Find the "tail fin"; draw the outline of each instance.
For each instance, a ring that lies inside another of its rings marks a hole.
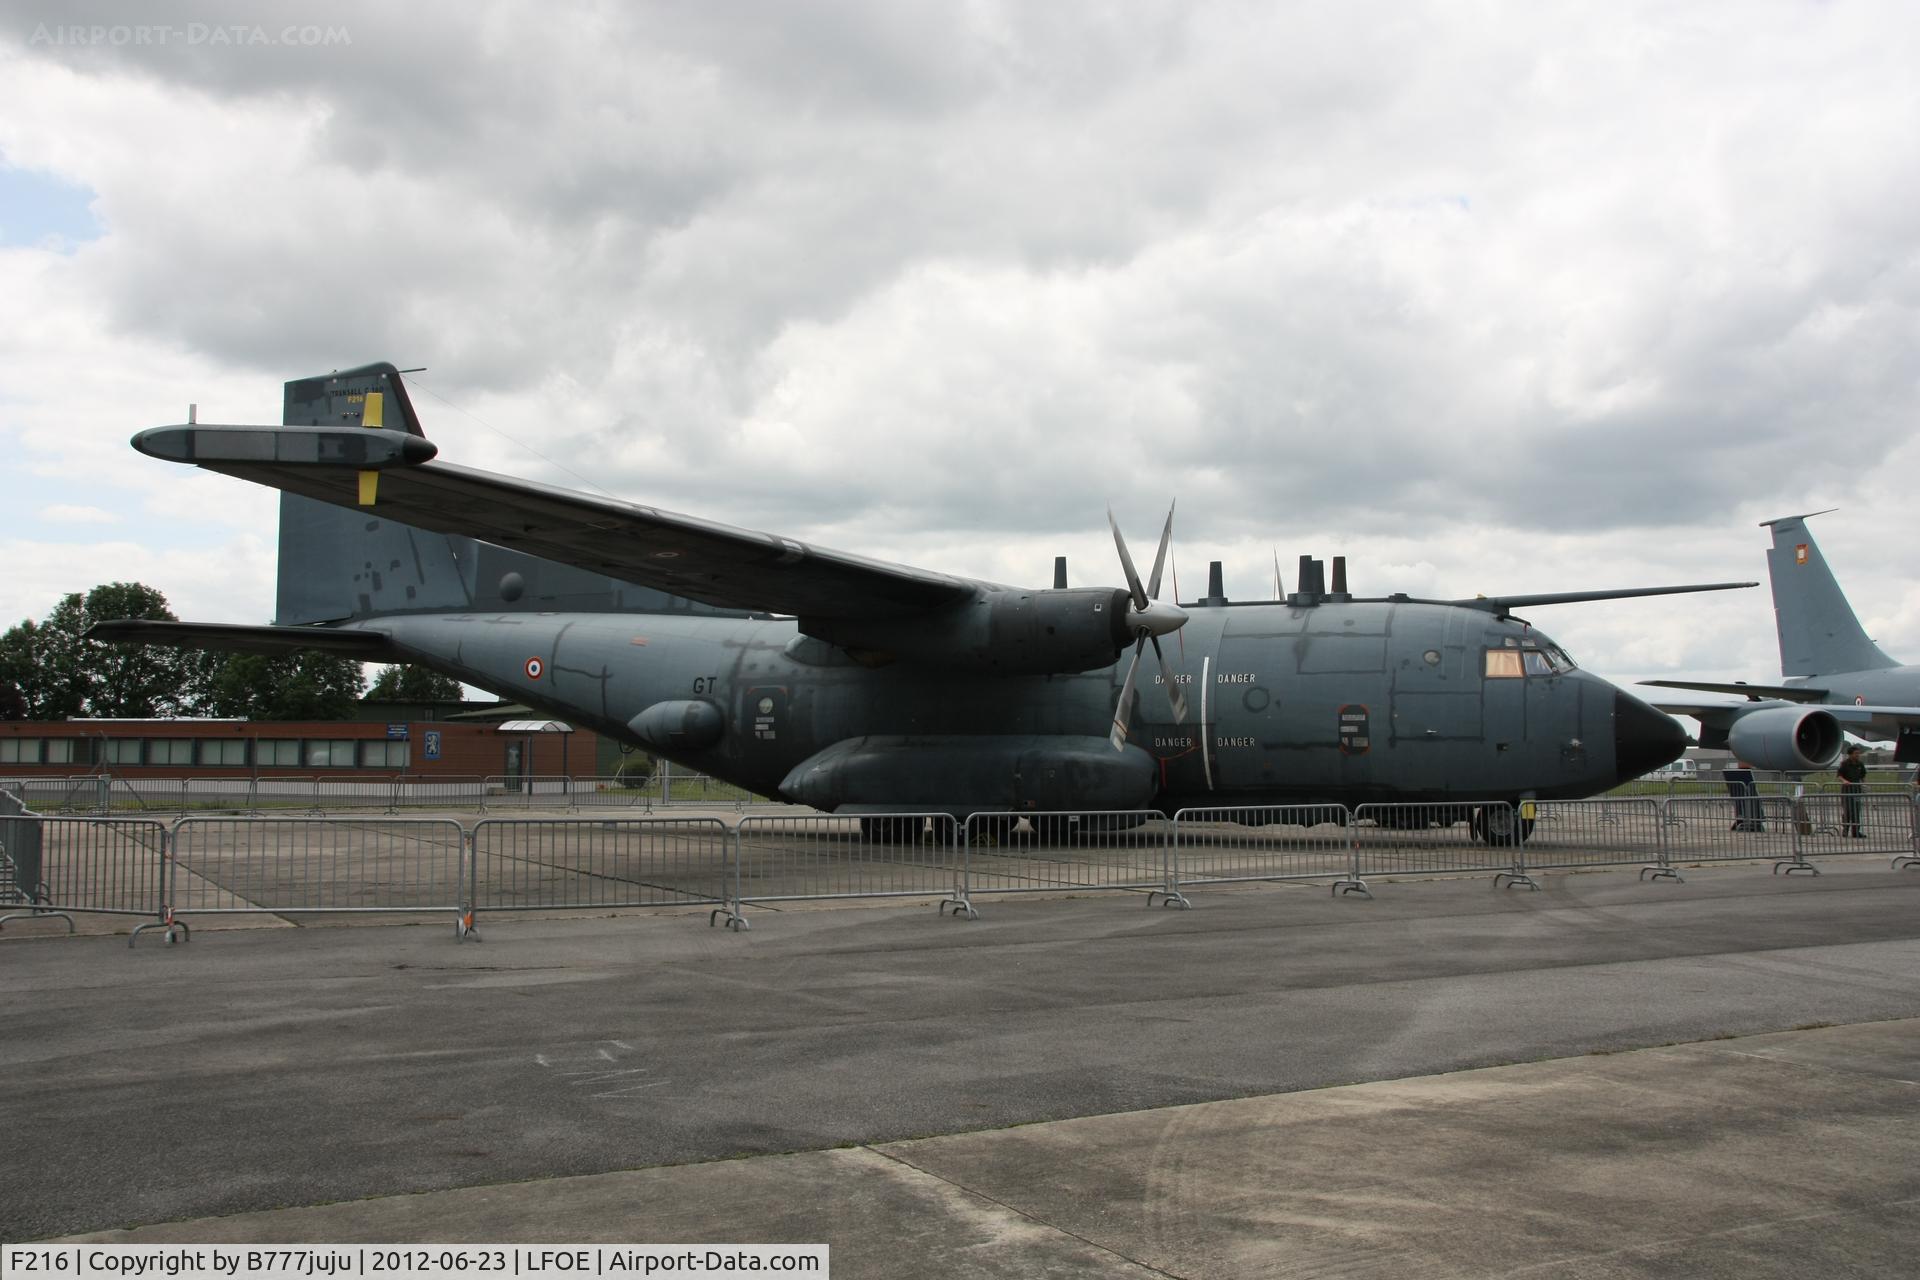
[[[1783,676],[1813,676],[1889,668],[1899,665],[1875,645],[1860,625],[1804,521],[1818,512],[1761,522],[1772,530],[1773,543],[1768,558]]]
[[[460,611],[535,612],[732,613],[654,590],[460,536],[425,531],[364,511],[338,507],[283,491],[281,498],[276,621],[283,625],[323,623],[401,613]],[[285,383],[283,426],[368,425],[425,437],[398,369],[383,362]]]

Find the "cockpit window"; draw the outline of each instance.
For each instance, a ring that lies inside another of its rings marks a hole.
[[[1502,648],[1490,648],[1485,651],[1485,677],[1490,678],[1515,678],[1556,675],[1577,669],[1575,664],[1562,649],[1550,643],[1540,644],[1530,641],[1517,645],[1509,638]]]
[[[1485,653],[1485,677],[1490,678],[1521,678],[1524,673],[1520,650],[1515,649],[1503,649],[1488,649]]]

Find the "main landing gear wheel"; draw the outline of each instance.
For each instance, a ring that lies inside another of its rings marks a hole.
[[[1519,818],[1513,808],[1503,805],[1476,806],[1470,820],[1470,828],[1474,837],[1489,845],[1509,847],[1523,843],[1531,837],[1535,823],[1533,818]]]

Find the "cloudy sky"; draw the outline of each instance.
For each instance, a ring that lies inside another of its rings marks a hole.
[[[277,422],[283,380],[380,359],[415,367],[415,401],[443,457],[945,571],[1039,586],[1067,553],[1076,585],[1119,580],[1104,515],[1110,501],[1140,555],[1177,497],[1176,564],[1184,597],[1201,595],[1208,559],[1225,560],[1229,596],[1263,598],[1302,553],[1348,556],[1356,592],[1454,596],[1764,577],[1762,518],[1839,506],[1813,526],[1870,632],[1896,657],[1920,661],[1912,476],[1920,464],[1920,12],[1909,3],[1032,3],[1027,0],[385,5],[83,4],[0,3],[0,628],[104,580],[146,581],[193,620],[261,622],[271,617],[275,500],[269,491],[139,458],[126,437],[199,408],[202,422]],[[1716,596],[1539,609],[1533,619],[1602,675],[1771,678],[1779,669],[1765,588]]]

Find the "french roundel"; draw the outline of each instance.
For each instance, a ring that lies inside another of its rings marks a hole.
[[[530,680],[539,680],[544,672],[544,661],[539,657],[535,656],[527,659],[524,665],[525,673]]]

